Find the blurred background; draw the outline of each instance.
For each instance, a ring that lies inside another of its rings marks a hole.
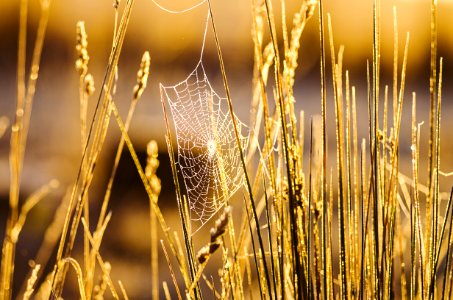
[[[90,100],[91,116],[105,70],[112,42],[114,14],[111,0],[79,0],[75,1],[52,1],[50,18],[43,53],[32,116],[22,182],[21,199],[25,199],[31,193],[54,178],[59,179],[61,188],[43,201],[31,213],[19,242],[16,267],[15,288],[19,289],[28,270],[27,263],[34,255],[47,225],[51,222],[55,208],[76,176],[81,156],[79,115],[78,74],[74,69],[77,20],[84,20],[88,36],[89,72],[94,75],[96,94]],[[159,84],[172,85],[184,80],[199,61],[207,13],[207,4],[182,14],[170,14],[162,10],[150,0],[136,0],[119,63],[119,79],[115,100],[123,115],[127,113],[142,53],[148,49],[151,56],[151,72],[148,85],[138,105],[130,131],[131,138],[144,164],[146,159],[146,142],[156,139],[160,147],[158,176],[162,179],[162,192],[159,202],[173,230],[179,230],[178,217],[173,213],[176,205],[173,185],[164,138],[165,130],[159,92]],[[124,151],[113,193],[111,208],[114,214],[100,253],[113,264],[112,277],[123,281],[131,299],[150,298],[149,237],[148,200],[128,153]],[[410,148],[410,92],[417,91],[418,121],[425,120],[424,135],[428,127],[430,36],[430,0],[425,0],[382,1],[381,9],[382,67],[382,85],[391,84],[393,52],[393,6],[397,5],[401,64],[406,32],[410,32],[410,40],[406,94],[405,117],[402,127],[401,150],[409,162]],[[252,90],[253,50],[251,35],[251,1],[237,0],[224,1],[212,0],[213,12],[223,53],[235,111],[242,121],[248,123]],[[349,70],[352,84],[357,86],[360,138],[367,137],[366,64],[372,57],[372,0],[325,0],[325,11],[331,14],[336,50],[341,45],[345,45],[344,68]],[[16,95],[16,73],[19,0],[0,0],[0,115],[13,120]],[[444,80],[442,111],[441,162],[445,172],[453,171],[453,142],[449,135],[450,117],[453,113],[453,22],[453,0],[439,0],[439,26],[438,55],[444,57]],[[320,113],[319,55],[317,11],[303,32],[295,86],[297,108],[305,110],[305,124],[308,129],[311,116]],[[90,198],[96,214],[112,164],[120,134],[114,121],[111,126]],[[8,131],[0,140],[0,236],[3,236],[8,204],[9,173],[8,160],[10,135]],[[211,28],[208,27],[203,62],[213,87],[220,95],[224,95],[222,80]],[[38,0],[30,0],[27,57],[29,64],[40,12]],[[156,0],[160,5],[173,10],[182,10],[197,4],[200,0]],[[288,28],[292,25],[292,17],[301,5],[302,0],[291,0],[286,3]],[[161,264],[163,280],[170,281],[166,264]],[[278,19],[280,19],[280,1],[273,1]],[[443,186],[450,188],[452,180],[443,177]],[[401,169],[410,172],[410,165],[404,165]],[[333,130],[330,137],[334,143]],[[329,113],[333,113],[333,103]]]

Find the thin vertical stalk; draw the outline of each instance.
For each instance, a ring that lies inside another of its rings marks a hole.
[[[326,186],[327,164],[327,153],[326,118],[326,101],[327,97],[326,84],[325,50],[324,37],[324,24],[323,1],[319,0],[319,29],[320,51],[320,68],[321,90],[321,103],[322,125],[322,151],[321,156],[323,160],[322,163],[321,174],[320,174],[322,182],[321,193],[320,192],[322,207],[322,229],[321,233],[322,243],[322,258],[323,280],[323,299],[328,299],[327,286],[327,250],[326,252],[327,244],[326,233],[327,221],[326,223],[327,211]]]
[[[295,289],[298,298],[309,297],[306,294],[307,286],[304,269],[300,259],[298,247],[299,247],[299,240],[296,221],[297,211],[297,206],[295,205],[293,179],[294,179],[291,160],[289,151],[291,151],[292,146],[290,143],[287,128],[285,106],[283,98],[283,83],[281,82],[280,65],[280,59],[276,34],[275,25],[273,21],[273,14],[270,0],[265,0],[265,4],[269,29],[272,43],[274,50],[274,67],[278,102],[277,103],[278,109],[280,113],[280,120],[282,129],[283,147],[285,158],[287,177],[289,200],[289,210],[292,257],[294,266],[293,269],[293,280],[298,289]]]
[[[349,253],[348,257],[346,260],[346,274],[349,279],[347,288],[348,288],[347,294],[348,298],[351,297],[354,287],[355,271],[354,273],[355,250],[355,246],[356,242],[353,230],[353,215],[354,211],[352,202],[352,198],[351,161],[351,147],[350,143],[351,139],[351,123],[350,92],[349,73],[350,72],[346,71],[346,84],[345,88],[346,94],[346,128],[345,145],[345,149],[346,171],[345,169],[347,212],[347,235],[348,233],[347,253]]]
[[[313,118],[311,119],[310,134],[310,141],[311,141],[310,145],[309,166],[309,181],[308,204],[308,211],[307,236],[308,234],[307,241],[307,282],[308,280],[307,289],[307,295],[311,295],[311,263],[312,265],[311,258],[311,238],[312,234],[311,225],[311,207],[313,202],[314,190],[313,185],[314,185],[312,177],[313,170],[312,166],[314,157],[313,156],[314,135],[313,134]]]
[[[330,42],[332,65],[332,70],[334,94],[335,110],[337,155],[338,194],[339,223],[340,255],[339,264],[340,262],[341,292],[342,299],[348,298],[347,280],[346,251],[346,245],[345,236],[346,232],[345,219],[345,207],[344,209],[345,198],[344,165],[343,167],[344,159],[343,110],[342,64],[344,47],[341,46],[338,53],[338,64],[335,63],[335,53],[331,20],[330,15],[328,15],[328,23]]]
[[[399,47],[398,32],[397,13],[397,9],[395,5],[393,8],[393,64],[393,115],[393,124],[397,123],[396,122],[397,107],[398,93],[398,59]]]
[[[163,99],[162,90],[162,85],[161,87],[161,100],[167,132],[166,137],[167,146],[169,153],[170,161],[172,170],[173,180],[175,185],[178,207],[178,211],[181,219],[187,256],[187,260],[189,267],[189,271],[190,281],[193,282],[196,273],[195,268],[194,254],[193,252],[191,239],[188,230],[188,222],[187,215],[185,212],[185,208],[183,198],[180,190],[180,186],[178,176],[178,172],[176,168],[176,164],[173,147],[172,141],[172,137],[170,128],[165,104]],[[197,282],[194,295],[195,299],[198,299],[200,296],[199,283]],[[191,284],[188,283],[190,282],[186,282],[188,288]],[[156,208],[158,203],[155,203]]]
[[[15,117],[15,122],[11,129],[10,150],[9,158],[10,162],[10,174],[11,178],[9,194],[9,206],[10,208],[6,227],[4,244],[3,242],[0,276],[0,298],[5,297],[5,299],[11,298],[11,288],[13,280],[15,254],[17,239],[10,236],[19,216],[19,196],[25,149],[28,136],[32,106],[36,88],[36,84],[39,74],[39,68],[41,57],[49,16],[50,0],[46,1],[41,1],[41,11],[34,46],[27,85],[26,84],[26,56],[27,34],[28,0],[21,0],[19,8],[19,30],[18,47],[17,70],[17,95]]]
[[[453,210],[450,216],[450,220],[449,231],[450,231],[449,236],[449,240],[446,253],[447,261],[446,259],[445,268],[442,289],[442,300],[444,300],[447,290],[446,291],[447,282],[447,278],[449,275],[448,269],[452,267],[450,267],[451,263],[451,259],[452,255],[450,255],[451,249],[453,245]],[[452,187],[450,195],[449,202],[450,203],[452,202],[453,194],[453,187]],[[450,285],[450,289],[452,284],[450,280],[449,287]]]
[[[121,21],[115,41],[109,59],[109,61],[103,83],[105,91],[102,103],[102,107],[96,128],[95,127],[95,122],[100,107],[103,94],[100,93],[96,106],[94,115],[88,132],[87,141],[83,153],[75,184],[71,196],[70,207],[73,207],[74,201],[78,201],[75,204],[75,210],[68,210],[59,245],[57,256],[56,270],[51,281],[57,297],[61,295],[63,285],[67,271],[67,264],[60,265],[59,261],[64,257],[69,257],[71,254],[81,216],[82,208],[86,198],[86,194],[90,185],[98,156],[103,144],[107,130],[107,126],[112,102],[110,95],[112,88],[115,75],[114,71],[118,63],[127,29],[134,0],[128,0],[124,9]],[[84,162],[86,158],[86,154],[89,154],[88,176],[82,176],[82,171]],[[88,153],[88,147],[94,128],[96,131],[93,144],[91,149],[92,151]],[[81,179],[83,180],[80,187],[81,191],[77,192]],[[70,228],[69,238],[67,235]],[[58,270],[63,267],[61,272]],[[57,281],[57,275],[60,276]],[[95,139],[99,136],[99,140]]]
[[[414,299],[416,291],[415,289],[416,281],[416,245],[417,241],[416,230],[416,216],[414,206],[414,204],[419,202],[418,175],[418,156],[419,150],[417,146],[418,144],[417,137],[416,114],[416,95],[414,92],[412,95],[412,159],[413,179],[414,183],[413,194],[413,200],[411,201],[410,208],[411,220],[410,218],[411,228],[411,270],[410,293],[410,299]]]
[[[434,137],[435,143],[435,147],[433,155],[434,160],[434,168],[433,172],[434,180],[431,184],[433,192],[432,199],[432,209],[433,213],[432,220],[431,254],[431,267],[430,265],[431,273],[429,287],[429,295],[430,299],[433,299],[435,295],[436,273],[438,256],[436,256],[437,248],[439,247],[440,252],[440,243],[442,242],[442,238],[440,239],[439,246],[437,247],[438,240],[439,208],[439,179],[440,157],[440,131],[441,109],[441,98],[442,78],[443,60],[441,57],[439,67],[439,72],[437,96],[436,118],[435,123],[435,133]],[[448,207],[447,209],[447,215],[448,213]]]
[[[367,295],[364,295],[366,286],[365,282],[366,278],[366,270],[365,266],[366,262],[366,253],[365,255],[366,247],[366,229],[367,219],[365,219],[365,213],[366,207],[365,203],[366,187],[366,151],[365,146],[366,148],[366,142],[363,138],[361,145],[361,169],[360,167],[361,175],[361,179],[360,192],[362,196],[361,215],[361,261],[360,268],[361,272],[360,281],[360,293],[359,295],[360,299],[364,299]]]
[[[12,231],[17,221],[19,213],[19,195],[21,176],[21,167],[22,163],[20,158],[21,149],[20,145],[23,122],[24,106],[24,102],[26,90],[25,78],[26,74],[26,53],[27,31],[28,0],[21,0],[19,11],[19,28],[17,60],[17,95],[16,102],[15,121],[11,128],[10,148],[9,159],[10,176],[9,197],[9,209],[4,241],[2,247],[0,278],[0,299],[10,299],[13,295],[11,290],[13,279],[16,243],[12,241]]]
[[[223,82],[228,102],[229,111],[231,116],[235,134],[237,144],[240,155],[247,187],[248,197],[251,203],[257,230],[258,238],[259,243],[261,252],[263,257],[263,263],[267,286],[269,291],[271,291],[271,284],[269,272],[266,261],[265,256],[265,252],[264,245],[259,228],[260,228],[258,218],[252,193],[252,190],[249,177],[247,173],[245,158],[240,140],[235,116],[233,110],[231,96],[229,89],[222,53],[219,42],[216,29],[210,0],[208,0],[209,8],[209,13],[214,34],[218,57],[219,58]]]
[[[265,178],[263,178],[263,184],[265,200],[266,214],[267,223],[268,227],[268,238],[270,255],[271,263],[271,273],[273,281],[273,283],[274,299],[278,299],[277,289],[276,276],[276,269],[274,265],[274,255],[272,241],[272,222],[270,212],[270,208],[268,204],[268,198]]]
[[[431,12],[430,17],[430,77],[429,81],[430,101],[430,112],[429,116],[430,136],[429,140],[428,169],[428,188],[429,192],[428,199],[431,200],[432,196],[432,183],[435,160],[434,154],[436,145],[435,134],[435,109],[436,97],[437,63],[437,0],[431,0],[430,8]]]
[[[372,161],[373,183],[373,232],[374,236],[373,238],[375,262],[374,269],[375,267],[375,295],[379,295],[382,291],[380,279],[379,262],[380,253],[379,240],[379,215],[380,197],[379,168],[378,168],[380,159],[379,150],[379,118],[378,114],[379,92],[380,60],[380,0],[374,0],[373,7],[373,62],[372,67],[373,73],[372,80],[373,84],[372,93],[373,108],[372,113],[371,140],[372,146]]]
[[[359,159],[358,147],[357,126],[357,121],[356,98],[355,88],[356,87],[352,86],[352,107],[353,129],[353,172],[354,194],[354,224],[355,246],[355,255],[354,268],[356,269],[355,274],[355,291],[353,296],[359,296],[358,290],[361,290],[360,283],[360,279],[361,275],[359,276],[361,272],[359,261],[359,245],[361,245],[359,241],[363,242],[359,237],[359,216],[360,212],[359,197],[359,167],[358,163]]]
[[[263,289],[261,281],[261,277],[260,273],[258,260],[257,256],[257,252],[255,246],[255,245],[252,228],[251,225],[250,215],[246,201],[245,197],[244,199],[246,210],[248,225],[250,233],[251,239],[251,243],[253,251],[254,260],[257,274],[258,283],[260,294],[261,299],[263,300],[264,298],[265,292],[264,294]],[[259,230],[259,229],[260,228],[256,229]]]

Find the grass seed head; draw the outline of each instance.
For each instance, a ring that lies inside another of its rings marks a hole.
[[[156,141],[152,140],[148,143],[147,148],[147,164],[145,170],[145,174],[148,179],[149,182],[152,190],[155,195],[159,195],[161,190],[161,183],[160,179],[156,176],[155,172],[159,166],[158,153],[158,146]]]
[[[77,36],[76,49],[78,57],[75,64],[76,70],[79,72],[80,76],[84,76],[87,72],[88,68],[88,63],[90,58],[88,54],[87,48],[88,44],[84,21],[79,21],[77,24],[76,28],[77,32]]]
[[[87,96],[91,96],[95,91],[94,80],[93,76],[89,73],[84,77],[84,91]]]
[[[305,18],[308,19],[312,16],[315,10],[318,3],[318,1],[316,0],[309,0],[306,5],[307,5],[307,7],[305,13]]]
[[[211,243],[213,243],[220,237],[225,233],[230,213],[230,209],[231,210],[229,206],[227,206],[222,214],[219,218],[215,223],[215,227],[211,229],[210,233],[211,237]]]
[[[27,284],[26,291],[24,294],[23,299],[26,300],[30,299],[34,291],[34,286],[38,278],[38,273],[40,269],[41,266],[38,264],[36,264],[33,268],[30,278],[27,280]]]
[[[147,155],[148,155],[147,159],[147,163],[145,171],[146,176],[147,176],[149,180],[151,176],[155,174],[156,171],[159,166],[159,160],[157,159],[158,153],[158,149],[157,142],[153,140],[152,140],[148,143],[147,148]]]
[[[103,300],[104,298],[104,294],[107,289],[108,283],[108,279],[111,269],[111,264],[108,262],[104,262],[104,267],[105,273],[103,273],[100,279],[98,284],[94,287],[94,299],[97,300]]]
[[[141,97],[141,96],[143,92],[146,87],[149,74],[150,62],[150,56],[148,51],[145,51],[142,57],[140,68],[137,73],[137,82],[135,86],[134,85],[133,95],[133,99],[136,100]]]
[[[222,242],[221,242],[220,238],[226,231],[230,213],[231,209],[228,205],[224,210],[221,216],[217,219],[215,223],[215,227],[211,228],[210,233],[211,238],[209,244],[200,249],[197,255],[198,262],[202,264],[207,261],[211,254],[215,253],[220,247]]]
[[[207,260],[210,255],[210,249],[209,245],[207,246],[205,246],[200,249],[197,255],[197,258],[200,264],[202,264],[207,261]]]

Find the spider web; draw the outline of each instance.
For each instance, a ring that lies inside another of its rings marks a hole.
[[[200,221],[202,225],[208,221],[242,185],[244,179],[241,161],[234,130],[233,121],[227,105],[227,99],[219,96],[210,85],[201,60],[193,71],[184,81],[172,86],[165,86],[161,84],[162,94],[168,101],[173,118],[176,131],[178,150],[178,165],[183,178],[187,193],[192,221]],[[241,134],[247,127],[234,114],[242,148],[246,150],[248,143],[248,138]]]

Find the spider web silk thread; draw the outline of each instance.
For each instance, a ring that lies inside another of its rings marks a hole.
[[[190,7],[179,11],[173,10],[166,8],[160,4],[156,1],[155,0],[151,0],[154,4],[162,10],[172,14],[179,14],[188,12],[195,9],[200,6],[207,2],[207,0],[203,0],[196,4]]]
[[[192,221],[200,221],[201,225],[193,234],[194,234],[225,205],[226,201],[243,185],[244,173],[237,147],[236,137],[234,133],[233,120],[229,110],[225,105],[227,98],[219,96],[211,86],[205,71],[202,60],[205,46],[210,13],[208,8],[205,24],[204,33],[199,62],[186,79],[174,85],[164,86],[161,82],[160,89],[164,92],[160,94],[167,99],[176,131],[179,170],[182,175],[186,189]],[[239,131],[242,148],[245,153],[249,145],[251,131],[244,135],[243,130],[250,130],[233,112]],[[190,11],[208,2],[204,0],[189,8],[179,11],[169,10],[153,0],[156,6],[169,13],[178,14]],[[263,158],[258,141],[257,146],[262,160]]]
[[[178,11],[169,9],[165,7],[160,4],[155,0],[151,0],[157,7],[166,12],[173,14],[180,14],[188,12],[193,10],[197,8],[207,2],[207,0],[203,0],[196,4],[188,8],[181,10]],[[201,48],[200,61],[201,61],[203,56],[205,45],[207,33],[207,30],[209,22],[210,10],[208,9],[207,15],[205,23],[205,27],[204,31],[203,40]]]
[[[202,225],[208,221],[243,184],[243,171],[237,147],[231,115],[225,104],[226,99],[219,96],[210,85],[201,60],[200,60],[193,72],[184,80],[173,86],[161,86],[171,110],[176,131],[178,150],[178,164],[186,187],[192,220],[200,221]],[[241,134],[241,144],[245,150],[248,145],[248,137],[242,134],[242,130],[248,128],[245,124],[239,121],[235,114]]]

